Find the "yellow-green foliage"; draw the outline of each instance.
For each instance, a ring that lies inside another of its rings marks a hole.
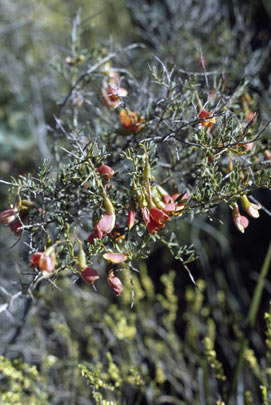
[[[0,356],[0,378],[4,380],[5,384],[0,386],[0,401],[1,405],[27,405],[25,404],[34,405],[49,405],[47,394],[43,383],[44,383],[35,366],[31,366],[21,360],[17,360],[11,361],[3,356]]]
[[[214,349],[214,334],[213,336],[214,330],[215,329],[211,328],[210,335],[204,338],[204,343],[205,351],[208,361],[208,362],[214,373],[217,379],[218,380],[225,381],[226,377],[224,373],[223,366],[217,359],[216,351]]]
[[[183,318],[187,321],[186,332],[185,330],[187,343],[192,346],[194,350],[198,351],[198,344],[199,334],[200,330],[198,321],[199,313],[204,317],[208,316],[209,312],[208,307],[203,305],[204,299],[205,284],[204,280],[199,279],[197,283],[198,288],[196,288],[192,285],[188,286],[185,293],[186,305],[186,310]]]
[[[261,385],[260,388],[262,396],[262,401],[263,405],[267,405],[269,404],[268,395],[267,387],[266,387],[263,385]]]
[[[52,401],[52,394],[60,387],[70,399],[71,404],[76,404],[76,397],[91,398],[98,405],[121,405],[126,403],[126,396],[151,404],[157,403],[169,385],[171,392],[168,396],[169,400],[185,395],[182,405],[199,405],[199,376],[202,372],[202,383],[205,388],[206,400],[222,405],[226,403],[222,393],[221,398],[213,393],[211,375],[208,371],[209,364],[219,384],[223,387],[227,384],[226,377],[222,363],[218,360],[215,345],[217,337],[217,326],[206,299],[206,287],[204,281],[197,280],[198,288],[191,285],[186,289],[184,305],[185,309],[178,307],[178,296],[174,286],[175,272],[171,271],[160,278],[164,289],[160,295],[155,296],[154,284],[148,274],[145,266],[139,266],[141,273],[132,273],[134,283],[128,270],[119,273],[125,287],[123,296],[119,297],[117,303],[113,303],[109,298],[105,289],[101,294],[92,291],[88,285],[75,285],[66,295],[53,288],[49,293],[45,287],[41,289],[39,294],[49,318],[47,322],[53,330],[53,340],[48,335],[47,354],[40,359],[40,375],[35,368],[18,361],[13,362],[1,356],[0,371],[6,383],[4,390],[1,384],[1,405],[17,404],[46,405]],[[268,405],[268,372],[261,371],[253,351],[249,348],[244,355],[249,365],[246,369],[246,373],[256,374],[260,382],[263,405]],[[175,330],[175,322],[180,310],[186,321],[186,332],[182,340]],[[39,328],[42,322],[36,312],[31,322],[36,325],[37,335],[35,341],[39,340]],[[254,393],[246,389],[244,396],[245,405],[252,405]],[[220,294],[218,301],[219,308],[227,309],[226,297]],[[270,327],[269,314],[265,314],[267,329],[267,348]],[[64,279],[59,285],[68,289],[70,284]],[[131,309],[133,287],[135,287],[134,305]],[[63,311],[67,307],[69,312]]]
[[[171,325],[175,322],[177,314],[178,306],[178,299],[175,293],[174,288],[175,271],[171,271],[167,274],[162,276],[161,279],[165,287],[165,296],[161,295],[157,297],[163,307],[167,312],[165,316],[165,321],[169,324],[167,325]]]
[[[248,391],[245,391],[244,395],[244,399],[245,405],[252,405],[254,404],[253,399],[251,392],[247,390]]]
[[[261,375],[261,370],[254,352],[252,349],[247,349],[244,354],[244,357],[249,366],[255,375],[256,377],[260,379]]]

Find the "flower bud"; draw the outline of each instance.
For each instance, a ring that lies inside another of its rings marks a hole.
[[[128,215],[128,220],[127,222],[128,226],[128,230],[131,230],[135,223],[135,219],[136,213],[134,210],[129,210]]]
[[[21,200],[20,205],[19,203],[20,212],[27,212],[33,208],[35,207],[35,205],[32,201],[28,200]]]
[[[97,271],[91,267],[87,266],[81,273],[81,278],[86,282],[90,284],[92,284],[97,280],[99,279],[99,276]]]
[[[107,275],[107,281],[110,287],[116,295],[117,296],[121,295],[123,291],[123,286],[120,279],[114,275],[113,270],[110,270]]]
[[[84,251],[82,247],[82,242],[80,241],[78,241],[79,245],[78,261],[78,265],[81,270],[85,269],[86,267],[86,256]]]
[[[146,154],[145,160],[145,164],[143,174],[143,179],[146,181],[151,178],[151,170],[150,168],[148,156]]]
[[[111,201],[107,196],[105,192],[104,193],[104,201],[107,214],[111,214],[109,215],[115,214],[115,210],[113,205]]]

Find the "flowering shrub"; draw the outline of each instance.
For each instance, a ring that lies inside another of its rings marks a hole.
[[[50,163],[44,164],[37,175],[19,178],[10,183],[10,207],[0,214],[0,222],[7,225],[29,245],[29,259],[34,270],[30,289],[37,285],[37,280],[46,276],[56,280],[62,272],[80,274],[88,265],[80,266],[80,253],[83,248],[87,263],[99,262],[100,273],[103,268],[110,274],[114,264],[126,269],[133,269],[133,264],[147,257],[150,253],[154,242],[158,240],[167,245],[174,256],[181,261],[188,271],[188,263],[194,260],[194,255],[179,246],[171,230],[171,222],[178,221],[181,228],[183,217],[205,213],[211,218],[215,215],[214,209],[220,204],[226,204],[232,212],[234,225],[243,233],[249,224],[248,219],[240,213],[238,203],[240,199],[244,211],[253,218],[258,218],[260,205],[251,203],[247,197],[258,188],[270,188],[270,166],[266,156],[270,146],[268,123],[248,117],[247,99],[251,100],[245,83],[232,92],[213,74],[203,74],[180,72],[176,66],[170,70],[160,61],[147,73],[148,92],[142,92],[140,85],[117,72],[122,54],[117,52],[88,63],[87,67],[74,63],[72,73],[74,83],[61,106],[52,143],[58,170]],[[95,78],[95,86],[90,96],[85,83],[86,77]],[[132,45],[126,50],[132,59],[138,45]],[[135,108],[135,98],[140,100],[140,111],[132,112]],[[120,89],[120,80],[129,92]],[[250,108],[258,109],[251,101]],[[207,89],[211,86],[216,86],[211,92]],[[110,270],[104,259],[112,265]],[[77,240],[81,240],[79,252]],[[118,257],[125,257],[125,263]]]

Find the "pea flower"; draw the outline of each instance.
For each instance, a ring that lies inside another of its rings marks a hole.
[[[101,239],[106,235],[110,233],[114,229],[115,225],[116,218],[115,215],[115,210],[110,200],[106,195],[104,191],[104,198],[106,210],[106,214],[102,216],[95,227],[93,232],[89,235],[88,240],[89,243],[93,243],[94,239],[96,238]]]
[[[232,216],[233,214],[233,220],[234,224],[238,230],[242,233],[244,233],[245,229],[247,228],[249,224],[249,220],[244,216],[241,215],[239,211],[239,207],[237,203],[236,202],[233,206],[233,211]]]
[[[97,271],[93,268],[89,266],[85,267],[83,271],[82,271],[80,275],[83,280],[88,283],[92,285],[95,281],[99,279],[99,275]]]
[[[118,107],[121,103],[121,97],[125,97],[129,94],[125,88],[120,87],[120,78],[118,74],[119,73],[113,72],[111,71],[108,78],[105,78],[102,83],[102,95],[103,101],[106,107],[110,110],[112,110]]]
[[[9,225],[13,222],[15,221],[19,214],[19,208],[17,207],[15,207],[1,212],[0,215],[0,223],[4,224]]]
[[[135,223],[135,219],[136,213],[133,209],[129,210],[128,214],[128,218],[127,223],[129,232],[131,230]]]
[[[123,286],[121,280],[117,277],[115,275],[112,269],[110,269],[107,273],[107,281],[111,289],[112,289],[116,296],[118,296],[122,294],[123,290]]]
[[[179,203],[175,201],[180,197],[181,194],[177,193],[170,195],[169,194],[165,195],[164,196],[165,207],[164,207],[163,211],[168,214],[171,214],[175,216],[181,216],[182,214],[182,210],[184,209],[185,203],[189,196],[189,192],[186,192],[181,199]]]
[[[216,124],[216,119],[215,117],[211,118],[209,118],[211,115],[208,111],[203,109],[204,110],[201,110],[198,116],[198,117],[201,121],[200,124],[205,127],[211,128],[212,127],[215,122]]]
[[[259,210],[261,209],[261,205],[252,203],[249,201],[246,195],[245,195],[241,197],[241,203],[242,207],[246,212],[249,215],[253,218],[258,218],[259,216]]]
[[[127,258],[127,256],[123,254],[119,253],[118,253],[107,252],[103,254],[103,258],[108,261],[112,263],[117,264],[124,262]]]
[[[141,210],[143,219],[149,233],[154,234],[155,232],[159,232],[165,225],[165,222],[169,220],[170,219],[168,215],[162,210],[156,207],[149,208],[145,207],[142,207]]]
[[[110,167],[106,165],[102,164],[103,165],[99,166],[98,171],[101,176],[104,176],[107,181],[109,181],[114,174],[114,170]]]
[[[39,268],[45,278],[48,278],[51,274],[54,271],[56,262],[55,255],[55,250],[54,246],[51,246],[48,248],[43,252],[35,252],[32,256],[32,261],[31,259],[30,267],[34,267]]]
[[[140,114],[133,112],[128,109],[122,109],[120,112],[120,120],[123,126],[126,130],[131,132],[134,133],[138,133],[142,128],[142,124],[143,124],[145,120],[142,116],[140,119]]]

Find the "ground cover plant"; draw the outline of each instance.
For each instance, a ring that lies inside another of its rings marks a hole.
[[[0,399],[5,404],[62,404],[68,402],[72,404],[169,404],[199,404],[270,403],[270,309],[263,298],[271,254],[270,247],[265,249],[264,259],[257,262],[257,277],[252,290],[244,283],[236,295],[234,289],[240,280],[229,240],[229,227],[244,237],[269,209],[259,197],[259,190],[270,190],[270,165],[271,159],[269,94],[259,76],[270,47],[254,49],[248,22],[238,8],[232,23],[221,3],[206,1],[205,8],[192,1],[184,1],[181,12],[179,2],[142,2],[140,7],[127,1],[126,13],[137,28],[132,35],[136,41],[120,45],[112,39],[89,45],[89,20],[79,9],[71,21],[69,47],[63,48],[51,64],[51,74],[59,92],[54,91],[55,107],[50,104],[51,116],[46,125],[45,117],[49,112],[40,108],[40,164],[32,171],[1,180],[2,186],[8,189],[8,198],[0,216],[4,236],[1,242],[5,256],[1,265],[1,315],[5,321],[0,362]],[[232,54],[241,32],[244,37],[238,59]],[[254,327],[259,307],[262,311],[260,328]],[[159,22],[166,18],[171,22],[171,31]],[[6,239],[14,245],[8,251]],[[198,46],[198,38],[203,38],[202,46]],[[163,263],[166,271],[159,273]],[[223,51],[227,59],[222,62]]]

